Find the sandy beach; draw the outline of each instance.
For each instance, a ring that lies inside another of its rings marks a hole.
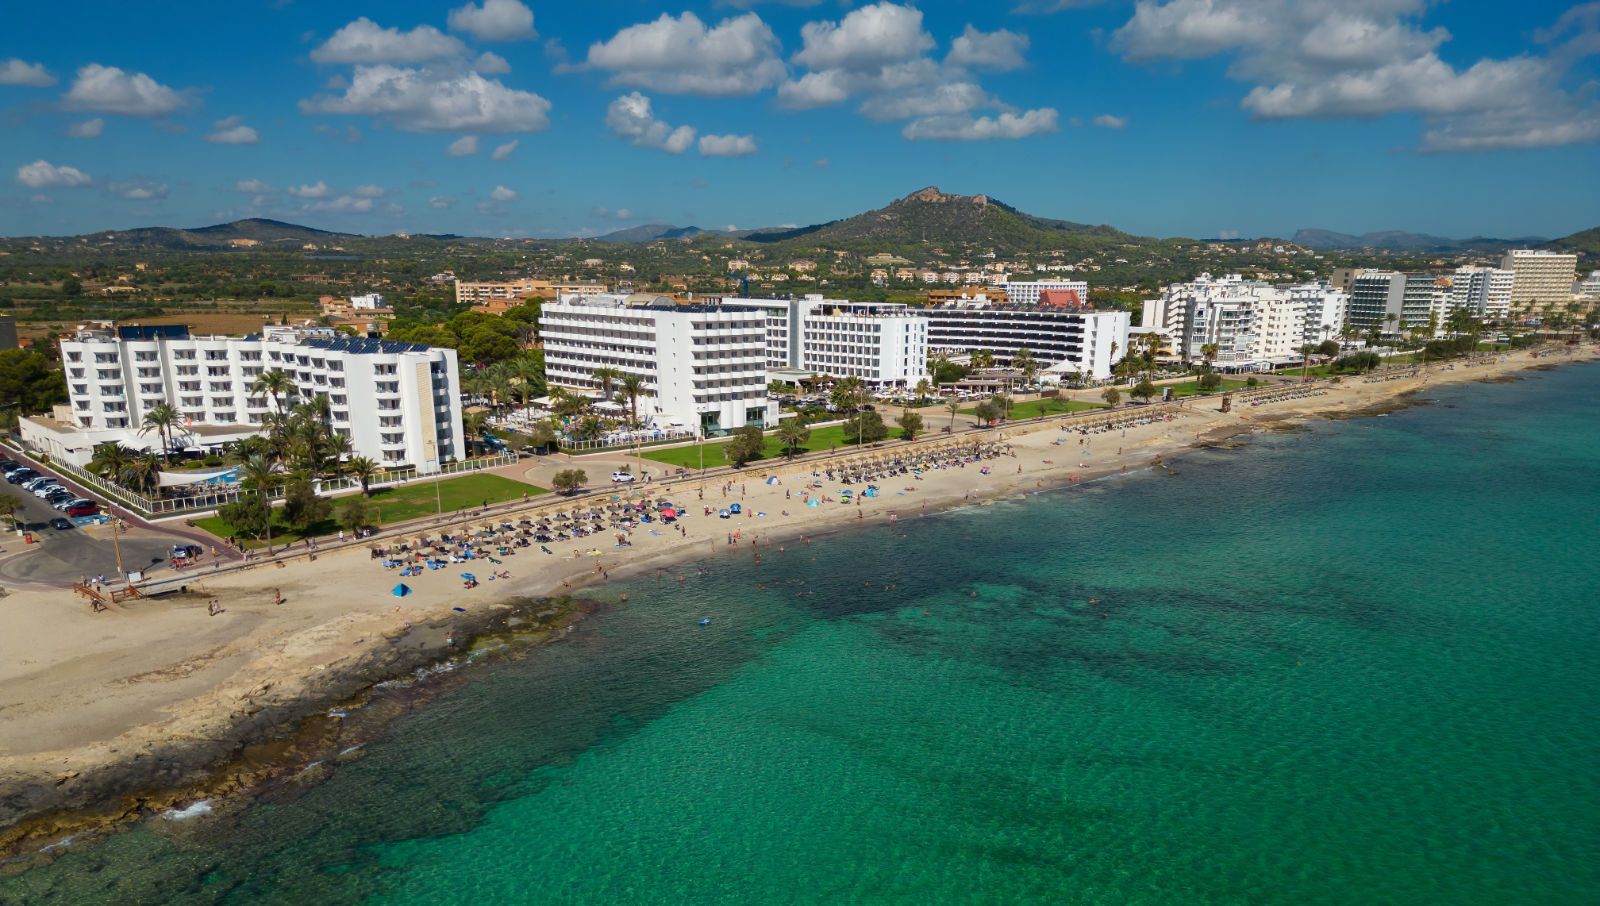
[[[882,530],[895,522],[978,502],[1150,467],[1190,449],[1275,425],[1362,413],[1405,403],[1437,385],[1500,378],[1522,369],[1600,358],[1600,348],[1588,346],[1506,355],[1477,365],[1436,365],[1396,379],[1273,385],[1260,392],[1271,400],[1252,405],[1249,394],[1235,394],[1232,412],[1220,412],[1218,397],[1069,418],[1055,418],[865,450],[842,451],[826,459],[757,462],[741,471],[642,486],[634,494],[670,498],[688,513],[677,527],[640,527],[619,547],[610,531],[568,542],[519,549],[496,567],[510,574],[466,589],[458,573],[468,569],[487,580],[489,564],[454,565],[402,579],[360,543],[267,564],[190,577],[186,594],[130,602],[97,614],[68,590],[31,588],[0,598],[0,854],[33,852],[86,824],[112,824],[193,800],[196,790],[247,790],[252,774],[227,770],[247,747],[290,735],[306,718],[357,696],[374,684],[464,652],[481,633],[536,629],[535,639],[559,637],[586,609],[570,599],[616,600],[604,580],[659,569],[674,580],[677,563],[721,557],[751,557],[763,549],[834,530]],[[817,476],[833,464],[974,444],[996,444],[1008,452],[996,458],[879,481],[879,496],[841,504],[840,483]],[[546,497],[468,522],[473,525],[610,502],[608,488],[575,500]],[[1083,433],[1077,427],[1110,418],[1147,422]],[[616,458],[577,459],[596,478]],[[740,515],[721,520],[715,510],[740,502]],[[403,580],[414,593],[396,598],[390,590]],[[807,507],[801,493],[823,496],[829,502]]]

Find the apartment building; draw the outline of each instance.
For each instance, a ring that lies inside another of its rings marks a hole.
[[[1577,288],[1580,299],[1590,303],[1600,302],[1600,269],[1590,273]],[[0,341],[0,349],[5,345]]]
[[[1009,366],[1018,348],[1028,348],[1044,372],[1058,376],[1077,372],[1094,381],[1111,377],[1113,362],[1128,350],[1131,313],[1124,311],[1102,311],[1059,309],[1009,304],[997,305],[980,302],[967,302],[917,310],[928,322],[928,350],[948,354],[967,354],[981,350],[990,353],[998,363]]]
[[[1002,286],[1006,293],[1008,303],[1016,305],[1035,305],[1039,303],[1041,293],[1046,290],[1054,290],[1076,292],[1083,305],[1087,305],[1089,297],[1089,288],[1087,283],[1083,281],[1044,280],[1034,281],[1005,282]]]
[[[1376,327],[1385,334],[1398,332],[1407,285],[1406,274],[1390,271],[1363,271],[1356,274],[1352,280],[1349,303],[1349,322],[1364,334]]]
[[[928,353],[928,321],[903,304],[855,303],[810,295],[795,299],[725,298],[723,305],[760,310],[766,318],[767,367],[774,373],[821,374],[837,377],[856,377],[872,387],[912,387],[925,376]]]
[[[1450,310],[1463,309],[1472,312],[1475,317],[1488,320],[1504,320],[1509,314],[1513,272],[1498,268],[1471,266],[1458,267],[1449,277],[1450,285]]]
[[[492,302],[517,302],[531,298],[558,299],[568,296],[591,296],[607,293],[607,287],[601,283],[585,281],[558,281],[541,278],[527,278],[510,281],[455,281],[455,298],[458,305],[486,305]]]
[[[1504,256],[1502,267],[1513,274],[1510,303],[1511,315],[1520,318],[1536,318],[1565,308],[1572,300],[1573,285],[1576,281],[1577,255],[1539,250],[1512,250]]]
[[[1140,331],[1152,331],[1173,338],[1175,355],[1188,362],[1204,360],[1206,346],[1216,346],[1213,363],[1230,369],[1263,368],[1298,360],[1309,330],[1320,341],[1324,318],[1341,317],[1345,301],[1339,290],[1320,284],[1280,287],[1230,274],[1217,278],[1205,272],[1192,281],[1168,285],[1161,297],[1144,301]]]
[[[701,304],[679,305],[666,295],[641,298],[610,294],[568,297],[541,307],[540,320],[548,384],[592,393],[601,387],[594,371],[607,367],[643,378],[646,396],[639,401],[640,413],[663,426],[678,426],[716,436],[746,425],[766,426],[776,423],[777,405],[767,400],[767,318],[765,312],[746,307]]]
[[[261,335],[195,337],[183,325],[84,330],[60,343],[69,397],[67,418],[57,419],[55,444],[76,463],[87,462],[96,443],[113,442],[150,450],[161,443],[153,432],[140,433],[145,415],[158,404],[169,403],[184,416],[176,441],[182,447],[209,448],[259,432],[263,417],[274,408],[326,396],[331,430],[350,438],[353,452],[390,467],[413,466],[425,474],[466,456],[455,350],[352,337],[324,328],[268,327]],[[277,402],[253,393],[254,380],[266,371],[284,371],[295,380],[293,397]]]
[[[1303,344],[1318,344],[1326,340],[1339,338],[1348,317],[1349,299],[1348,293],[1324,281],[1287,286],[1285,290],[1290,300],[1304,306],[1304,327],[1302,338]]]

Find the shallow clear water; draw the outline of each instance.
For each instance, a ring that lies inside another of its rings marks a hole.
[[[1518,383],[1441,388],[1432,405],[1255,439],[1248,448],[1185,457],[1176,477],[1145,474],[768,551],[759,567],[745,553],[686,570],[687,582],[643,578],[627,585],[632,603],[589,620],[566,643],[474,670],[470,680],[399,724],[367,756],[294,801],[254,807],[233,823],[205,818],[126,833],[0,885],[0,903],[462,903],[1076,902],[1097,903],[1579,903],[1600,901],[1600,475],[1600,365],[1530,374]]]

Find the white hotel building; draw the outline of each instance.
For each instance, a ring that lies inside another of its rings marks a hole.
[[[452,349],[347,336],[326,328],[298,329],[269,326],[261,335],[196,337],[183,326],[83,330],[60,345],[70,402],[51,418],[23,420],[24,439],[79,466],[91,459],[94,445],[114,441],[134,448],[155,449],[162,443],[156,431],[141,432],[144,416],[156,405],[167,402],[184,416],[174,442],[185,449],[205,450],[258,433],[264,415],[275,408],[274,400],[254,394],[252,384],[265,371],[286,371],[296,384],[295,398],[282,401],[285,406],[326,395],[331,429],[350,438],[352,451],[388,467],[414,466],[422,473],[437,472],[443,463],[466,458],[456,354]]]
[[[964,302],[917,310],[929,322],[928,345],[931,351],[959,354],[985,350],[1000,364],[1009,364],[1019,348],[1028,348],[1044,372],[1058,376],[1078,372],[1091,381],[1110,378],[1114,361],[1128,350],[1130,312],[1115,310],[1104,311],[1040,308],[1036,306],[996,305],[980,302]]]
[[[926,376],[929,343],[928,320],[903,304],[857,303],[811,295],[796,299],[724,298],[723,305],[758,310],[765,314],[767,367],[773,377],[791,380],[816,373],[836,377],[857,377],[871,387],[910,387]]]
[[[1087,306],[1089,302],[1089,288],[1086,281],[1046,280],[1044,281],[1028,281],[1006,282],[1000,286],[1007,292],[1007,302],[1013,305],[1034,306],[1039,303],[1042,292],[1046,290],[1063,290],[1076,292],[1081,304]]]
[[[650,413],[661,427],[676,426],[715,435],[748,425],[769,426],[777,423],[777,406],[766,397],[767,321],[765,313],[747,308],[719,305],[678,305],[666,296],[636,298],[611,293],[582,297],[570,297],[542,306],[540,321],[548,384],[592,393],[601,386],[593,372],[606,367],[643,378],[647,397],[640,400],[641,414]]]
[[[1174,351],[1182,360],[1191,362],[1203,359],[1203,346],[1216,346],[1215,364],[1230,370],[1268,370],[1273,366],[1300,361],[1300,347],[1336,336],[1349,313],[1350,297],[1341,290],[1319,283],[1280,287],[1232,274],[1217,278],[1203,273],[1192,282],[1169,285],[1160,298],[1145,300],[1139,331],[1158,331],[1174,339]]]

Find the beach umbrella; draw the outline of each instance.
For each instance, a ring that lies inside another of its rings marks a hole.
[[[463,580],[472,581],[476,581],[476,578],[474,574],[466,572],[464,572],[459,575]]]
[[[413,593],[413,590],[403,583],[398,583],[391,592],[396,597],[403,597]]]
[[[676,509],[671,507],[666,507],[661,510],[661,516],[667,517],[676,518],[677,514]]]

